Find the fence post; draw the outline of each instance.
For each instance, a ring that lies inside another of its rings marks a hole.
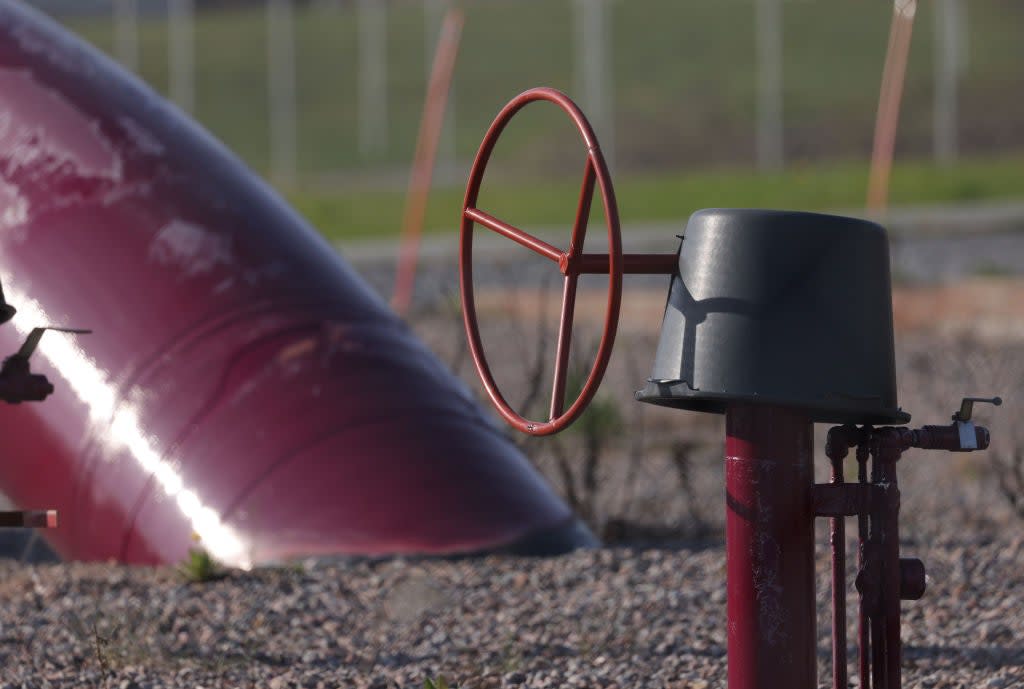
[[[386,152],[388,144],[388,93],[386,81],[387,75],[387,5],[380,0],[359,0],[358,7],[358,129],[360,154],[364,157]]]
[[[138,72],[139,64],[138,23],[138,11],[137,0],[114,0],[113,7],[113,15],[115,39],[115,50],[118,61],[127,69],[134,72]]]
[[[756,0],[755,30],[756,34],[757,77],[757,130],[756,134],[757,164],[762,171],[776,171],[783,167],[784,155],[782,108],[782,83],[783,79],[782,56],[782,9],[780,0]]]
[[[609,8],[607,0],[575,0],[576,33],[575,38],[576,55],[574,68],[574,87],[580,94],[580,100],[589,120],[600,140],[603,153],[608,167],[614,170],[615,154],[615,135],[613,105],[609,84],[613,82],[613,74],[609,51],[611,24],[608,18]]]
[[[447,183],[454,179],[456,157],[455,142],[455,87],[453,78],[448,88],[448,105],[444,110],[444,118],[438,147],[436,173],[443,183]],[[443,23],[450,3],[446,0],[424,0],[424,11],[425,83],[429,84],[432,68]]]
[[[169,91],[172,100],[185,112],[193,112],[195,105],[194,62],[194,0],[168,0],[168,31]]]
[[[297,173],[297,135],[296,76],[293,9],[291,0],[268,0],[267,9],[269,122],[270,126],[270,164],[271,176],[278,185],[291,186],[295,184]]]
[[[960,42],[962,13],[959,0],[936,0],[935,9],[935,80],[934,123],[934,154],[936,161],[943,165],[950,165],[956,160],[958,151],[958,83],[960,67],[962,63]]]

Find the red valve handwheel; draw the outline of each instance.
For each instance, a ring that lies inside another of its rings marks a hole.
[[[471,353],[487,393],[505,420],[522,432],[534,435],[549,435],[563,430],[581,414],[592,399],[602,379],[612,352],[617,326],[621,299],[623,262],[618,212],[610,175],[592,128],[581,111],[568,96],[552,88],[535,88],[522,93],[507,104],[491,125],[480,146],[469,177],[461,221],[460,272],[464,322]],[[497,388],[483,352],[474,303],[472,275],[472,243],[474,222],[480,224],[556,262],[565,278],[549,421],[533,421],[525,418],[512,409]],[[476,208],[477,200],[485,169],[498,138],[512,117],[527,104],[540,100],[557,104],[573,120],[587,147],[587,156],[577,213],[568,250],[563,251]],[[592,369],[577,399],[565,410],[565,392],[578,276],[583,273],[609,273],[607,306],[604,329]],[[582,254],[593,194],[595,181],[601,189],[608,232],[609,253],[604,257]]]

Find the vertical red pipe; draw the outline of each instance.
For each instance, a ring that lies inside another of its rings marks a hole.
[[[830,541],[832,553],[832,629],[833,651],[832,655],[833,671],[833,686],[837,689],[845,689],[848,683],[846,646],[847,642],[846,631],[846,597],[845,593],[846,569],[846,551],[845,518],[841,516],[830,519]],[[844,484],[843,467],[843,456],[832,457],[832,466],[831,483],[838,485]]]
[[[863,593],[859,598],[858,623],[858,656],[860,685],[861,689],[871,689],[871,664],[870,625],[868,604]],[[858,516],[858,572],[864,572],[866,565],[866,547],[869,534],[869,523],[867,513],[861,512]],[[858,464],[858,482],[863,485],[868,484],[868,447],[865,443],[857,447],[856,456]]]
[[[881,478],[884,485],[884,519],[882,529],[882,580],[883,601],[880,612],[880,622],[884,627],[885,649],[885,667],[886,689],[900,689],[901,685],[901,596],[900,559],[898,529],[900,497],[895,467],[895,463],[900,457],[900,451],[894,451],[889,454],[881,453],[875,458],[881,466]]]
[[[726,467],[727,514],[726,533],[728,593],[728,689],[815,689],[816,681],[815,585],[813,556],[814,540],[810,493],[813,482],[813,425],[805,413],[788,408],[766,405],[734,404],[727,410]]]

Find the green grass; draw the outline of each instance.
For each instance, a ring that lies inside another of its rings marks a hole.
[[[861,207],[866,195],[867,163],[869,152],[892,3],[784,2],[784,97],[787,169],[777,174],[753,173],[756,66],[753,0],[619,0],[611,3],[611,63],[608,84],[614,101],[616,185],[623,223],[680,222],[695,209],[716,205],[824,210]],[[423,7],[421,2],[396,0],[387,6],[388,140],[386,151],[359,153],[357,100],[358,16],[353,2],[338,10],[311,7],[296,12],[299,114],[299,182],[287,197],[330,239],[396,236],[402,217],[405,175],[413,154],[427,72]],[[930,5],[921,5],[915,27],[891,190],[892,204],[988,200],[1024,197],[1024,154],[1024,86],[1024,41],[1018,40],[1024,7],[1018,0],[974,0],[969,5],[966,56],[960,94],[960,138],[966,161],[948,170],[906,160],[931,156],[934,17]],[[453,98],[456,156],[463,164],[471,158],[493,116],[513,94],[542,83],[579,95],[573,68],[574,19],[571,0],[465,0],[466,18]],[[265,12],[261,9],[199,12],[196,27],[196,118],[262,175],[269,170]],[[479,206],[526,228],[569,226],[574,211],[581,165],[579,139],[555,108],[528,107],[506,131],[496,151]],[[141,75],[159,91],[167,92],[167,26],[158,16],[140,22]],[[433,191],[426,221],[427,232],[455,231],[463,194],[457,184]],[[113,48],[111,24],[106,18],[75,21],[71,26],[105,51]]]
[[[754,5],[752,0],[621,0],[611,3],[611,64],[608,82],[614,105],[617,169],[631,173],[690,168],[750,165],[754,150],[755,86]],[[421,110],[427,64],[422,3],[396,1],[388,4],[388,144],[386,150],[364,155],[359,152],[357,129],[358,16],[353,2],[336,11],[313,6],[296,12],[300,128],[298,158],[302,181],[342,171],[349,180],[369,168],[403,170],[411,160]],[[784,4],[784,101],[787,155],[791,162],[865,157],[869,149],[892,3],[788,2]],[[570,0],[465,0],[466,20],[456,76],[454,102],[456,156],[469,160],[493,115],[514,94],[533,85],[549,84],[580,96],[573,67],[574,20]],[[195,37],[197,73],[196,117],[262,174],[269,165],[265,12],[251,9],[199,12]],[[961,89],[961,138],[966,152],[989,154],[1024,145],[1024,69],[1024,43],[1018,39],[1024,8],[1018,0],[971,0],[966,62]],[[914,33],[898,150],[900,155],[926,156],[930,153],[934,22],[930,5],[921,5]],[[525,117],[507,132],[508,167],[530,175],[537,169],[565,171],[577,143],[553,125],[554,115]],[[158,90],[167,92],[167,25],[157,16],[140,22],[141,75]],[[105,18],[73,21],[70,26],[105,51],[113,48],[111,22]]]
[[[200,547],[194,547],[189,549],[188,555],[176,568],[179,575],[186,581],[192,583],[204,583],[218,580],[227,576],[220,564],[204,549]]]
[[[775,174],[760,174],[744,170],[697,173],[667,173],[659,175],[625,175],[614,182],[623,224],[662,221],[681,221],[696,209],[710,207],[764,207],[803,210],[830,210],[862,207],[866,196],[867,165],[863,163],[806,165]],[[896,163],[891,179],[891,201],[893,205],[950,202],[976,202],[1024,197],[1024,156],[967,161],[949,169],[918,162]],[[330,240],[397,236],[400,227],[404,201],[403,191],[291,192],[287,198]],[[578,175],[566,175],[558,180],[533,183],[486,182],[478,206],[524,229],[553,226],[569,227],[579,191]],[[432,194],[424,229],[429,232],[441,233],[457,231],[463,193],[462,189],[438,189]],[[595,216],[592,227],[601,220]]]

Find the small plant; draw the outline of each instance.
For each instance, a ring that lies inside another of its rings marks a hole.
[[[105,681],[111,672],[110,662],[107,656],[106,650],[110,643],[111,639],[100,634],[97,628],[97,623],[93,621],[91,627],[92,637],[96,658],[100,668],[101,674]]]
[[[200,583],[218,580],[227,576],[220,566],[206,550],[200,547],[189,549],[189,554],[178,567],[178,573],[188,581],[194,583]]]
[[[972,269],[971,274],[977,277],[988,278],[998,278],[1009,277],[1015,275],[1015,270],[1009,266],[999,262],[989,260],[985,260],[974,265]]]
[[[447,680],[443,675],[439,675],[435,680],[428,677],[424,682],[424,689],[450,689]]]
[[[190,583],[200,583],[218,580],[224,578],[226,574],[223,569],[205,549],[198,545],[189,549],[187,557],[177,566],[177,572]],[[193,533],[193,540],[198,541],[198,536]]]

